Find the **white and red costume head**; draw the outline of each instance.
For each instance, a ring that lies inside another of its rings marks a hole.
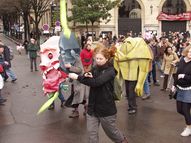
[[[67,76],[68,75],[64,73],[59,70],[60,65],[59,64],[59,58],[58,60],[59,54],[59,41],[60,37],[58,36],[52,36],[44,43],[40,46],[40,54],[41,60],[40,67],[43,73],[43,89],[45,94],[50,93],[52,93],[58,91],[59,87],[59,84],[65,80]]]

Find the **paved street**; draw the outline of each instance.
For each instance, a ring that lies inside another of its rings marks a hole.
[[[8,99],[4,106],[0,106],[0,143],[86,143],[86,119],[83,115],[83,108],[81,107],[80,117],[77,119],[71,119],[67,117],[71,113],[71,109],[64,108],[60,108],[60,101],[56,100],[56,107],[54,111],[47,111],[37,116],[36,114],[41,105],[48,99],[43,96],[41,82],[42,84],[42,78],[40,72],[30,72],[29,64],[29,60],[23,51],[22,55],[18,55],[15,49],[15,45],[9,40],[1,35],[0,34],[0,39],[8,45],[12,46],[14,48],[15,56],[12,62],[12,68],[19,79],[15,83],[11,83],[9,78],[2,91],[2,96]],[[191,137],[181,137],[180,134],[185,126],[183,117],[176,113],[175,105],[175,101],[169,99],[166,93],[160,91],[160,87],[154,86],[152,84],[152,96],[150,100],[143,101],[137,97],[138,111],[136,115],[128,115],[127,108],[127,103],[125,98],[117,104],[118,110],[118,115],[117,124],[121,131],[127,136],[129,143],[191,143]],[[100,143],[112,143],[110,141],[101,128],[100,129]]]

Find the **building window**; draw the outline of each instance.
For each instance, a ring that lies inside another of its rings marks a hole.
[[[130,0],[132,1],[128,0],[123,0],[125,1],[122,1],[120,6],[119,9],[119,17],[122,18],[141,18],[140,15],[142,14],[137,13],[137,11],[139,12],[141,9],[140,5],[139,4],[136,0]],[[138,10],[136,9],[140,9]]]
[[[186,3],[185,5],[184,0],[166,0],[163,6],[162,11],[163,12],[170,15],[173,14],[179,14],[185,12],[186,12]]]

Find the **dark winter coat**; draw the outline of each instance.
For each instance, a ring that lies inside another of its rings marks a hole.
[[[32,58],[36,58],[37,56],[37,52],[39,49],[37,45],[35,44],[30,43],[28,46],[27,50],[29,51],[29,57]]]
[[[80,82],[86,85],[90,86],[89,100],[88,107],[88,111],[87,113],[92,116],[93,115],[97,117],[104,117],[111,116],[117,113],[117,111],[114,98],[113,95],[113,85],[114,79],[116,75],[116,72],[114,68],[111,64],[108,63],[103,66],[99,67],[94,67],[92,70],[92,72],[93,78],[88,78],[83,76],[79,76],[78,79]]]
[[[3,54],[4,58],[4,61],[6,61],[10,64],[9,65],[5,65],[6,70],[7,69],[11,67],[10,53],[10,49],[6,46],[4,46],[4,50]]]

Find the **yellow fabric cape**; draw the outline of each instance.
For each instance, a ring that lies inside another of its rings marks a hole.
[[[142,38],[134,38],[128,37],[130,38],[125,39],[123,43],[117,49],[114,59],[114,66],[117,71],[118,71],[117,78],[123,78],[124,80],[133,81],[137,81],[137,84],[135,90],[138,96],[141,96],[143,92],[143,88],[144,82],[149,71],[150,70],[151,62],[153,58],[152,52],[150,48],[145,42]]]

